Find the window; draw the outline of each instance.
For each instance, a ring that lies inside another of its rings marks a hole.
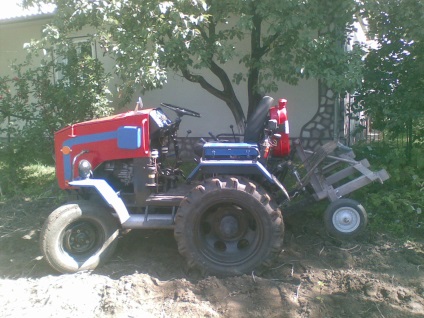
[[[96,59],[97,57],[96,43],[88,37],[84,36],[85,37],[75,37],[70,39],[70,44],[65,51],[64,49],[57,49],[56,52],[56,69],[54,73],[55,77],[54,79],[56,83],[57,82],[63,79],[67,71],[67,67],[75,65],[79,62],[83,61],[85,58],[90,57]]]

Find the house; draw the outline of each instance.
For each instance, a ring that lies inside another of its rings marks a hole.
[[[339,139],[343,137],[344,105],[332,91],[316,80],[301,80],[296,87],[282,82],[277,92],[273,92],[269,95],[273,97],[276,104],[279,98],[284,98],[288,100],[288,113],[290,124],[290,138],[302,138],[304,146],[312,148],[334,138]],[[168,77],[168,82],[162,89],[148,92],[143,96],[144,107],[158,107],[162,101],[188,108],[201,113],[202,118],[185,117],[181,126],[181,137],[188,130],[192,131],[191,137],[208,136],[208,132],[221,133],[231,133],[230,125],[235,125],[233,117],[225,103],[205,91],[197,84],[190,83],[176,74]],[[43,28],[52,18],[52,12],[38,14],[22,15],[6,19],[0,19],[0,77],[11,73],[9,66],[14,59],[21,60],[25,57],[24,44],[32,39],[40,38]],[[246,86],[242,84],[236,87],[236,93],[241,103],[247,110],[247,91]],[[112,70],[112,60],[99,54],[97,57],[104,63],[106,70]],[[94,52],[98,52],[97,44],[91,44]],[[134,97],[134,105],[127,105],[128,109],[134,108],[137,97]],[[81,34],[76,34],[75,39],[81,40]],[[235,64],[228,67],[236,69],[239,65]]]

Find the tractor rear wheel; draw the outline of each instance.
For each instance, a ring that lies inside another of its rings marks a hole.
[[[284,229],[282,216],[280,211],[264,190],[250,180],[227,177],[222,179],[211,179],[193,189],[182,202],[176,216],[176,224],[174,233],[178,246],[179,251],[187,260],[190,267],[196,267],[206,274],[222,276],[233,275],[248,273],[261,266],[270,265],[272,261],[281,251]]]
[[[40,235],[40,246],[45,258],[52,268],[62,273],[73,273],[84,270],[93,270],[109,258],[116,248],[119,233],[118,222],[109,211],[106,211],[104,206],[87,201],[81,201],[64,205],[58,208],[50,214],[45,222]]]

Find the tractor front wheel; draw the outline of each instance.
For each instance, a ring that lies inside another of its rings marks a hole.
[[[229,177],[221,179],[211,179],[193,189],[182,202],[176,216],[175,236],[180,253],[186,258],[190,267],[197,267],[204,273],[221,276],[233,275],[248,273],[262,265],[267,266],[281,252],[282,240],[284,230],[281,212],[274,204],[267,193],[257,185],[248,180]]]
[[[93,270],[109,258],[116,248],[119,230],[117,221],[109,211],[106,211],[104,206],[89,202],[82,201],[64,205],[58,208],[49,215],[41,231],[40,238],[40,246],[45,258],[52,268],[62,273],[73,273],[84,270]]]
[[[367,219],[367,214],[363,206],[358,202],[354,200],[346,198],[342,198],[332,202],[327,208],[324,214],[324,220],[327,231],[338,238],[347,239],[355,237],[362,233],[366,227],[368,218]]]

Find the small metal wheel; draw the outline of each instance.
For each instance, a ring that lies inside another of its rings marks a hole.
[[[324,214],[324,220],[327,231],[336,237],[346,239],[355,237],[362,233],[366,227],[368,221],[367,214],[363,206],[358,202],[351,199],[343,198],[332,202],[327,208]]]
[[[83,221],[79,221],[72,223],[65,229],[63,237],[63,248],[67,253],[77,255],[81,255],[88,254],[98,249],[104,239],[101,227],[96,223],[89,220],[85,220]]]

